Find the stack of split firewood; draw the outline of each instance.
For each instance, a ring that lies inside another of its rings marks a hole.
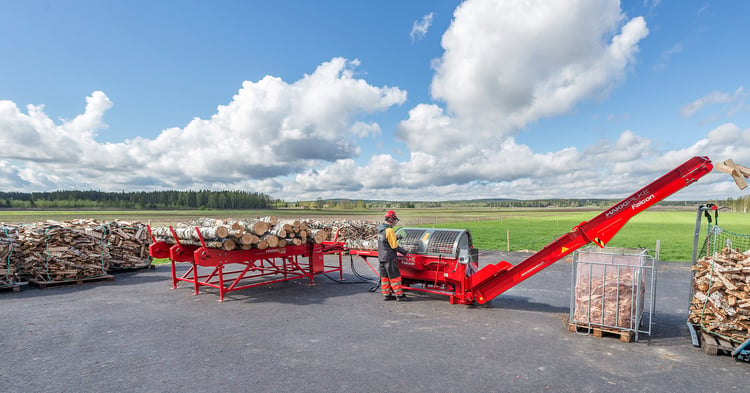
[[[20,260],[20,252],[19,231],[18,227],[14,226],[0,225],[0,286],[12,285],[18,279],[17,272]]]
[[[335,221],[327,223],[325,222],[316,221],[308,224],[312,227],[327,229],[331,234],[332,238],[338,241],[345,242],[348,249],[357,249],[368,250],[377,249],[377,231],[378,223],[370,221]]]
[[[29,274],[33,279],[41,281],[65,281],[97,276],[105,274],[109,266],[110,259],[106,246],[106,227],[92,220],[74,220],[60,223],[49,221],[23,227],[21,235],[22,241],[22,259],[20,269],[23,273]]]
[[[574,321],[582,323],[625,329],[634,329],[638,317],[635,313],[634,302],[643,299],[644,285],[638,285],[636,268],[621,267],[620,269],[601,269],[602,274],[591,274],[585,269],[578,270],[586,274],[579,274],[575,287],[575,298]],[[602,266],[594,265],[594,269]]]
[[[691,304],[689,318],[690,324],[699,325],[705,332],[725,336],[737,341],[742,342],[750,338],[750,250],[742,252],[726,247],[712,257],[707,256],[702,258],[693,266],[694,276],[693,285],[694,293]]]
[[[148,247],[150,242],[147,226],[139,222],[117,221],[108,222],[107,226],[106,243],[110,258],[110,270],[139,268],[150,265],[150,259]]]
[[[305,220],[287,219],[281,220],[274,216],[238,220],[228,219],[201,218],[187,223],[180,223],[175,226],[168,226],[152,228],[152,234],[156,241],[162,241],[174,245],[178,240],[181,244],[192,245],[201,245],[201,239],[208,248],[220,248],[226,250],[245,250],[253,248],[261,249],[299,245],[306,243],[319,243],[329,240],[330,231],[323,227],[312,229]]]
[[[83,219],[67,221],[48,221],[19,226],[16,232],[18,234],[12,256],[17,259],[18,274],[37,281],[67,281],[100,276],[112,269],[123,269],[148,266],[150,262],[148,251],[149,241],[147,226],[138,222],[114,221],[103,223],[94,220]]]

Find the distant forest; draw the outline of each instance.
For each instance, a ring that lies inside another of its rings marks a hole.
[[[336,199],[321,199],[306,201],[288,202],[274,199],[262,193],[239,191],[177,191],[105,192],[93,191],[61,191],[28,193],[14,192],[0,192],[0,208],[78,209],[76,208],[108,209],[268,209],[290,207],[313,209],[370,209],[391,208],[410,209],[470,207],[498,209],[517,208],[574,208],[587,207],[606,208],[619,201],[603,199],[547,199],[531,200],[497,199],[446,201],[399,201]],[[742,198],[710,201],[661,201],[657,205],[679,207],[696,207],[701,204],[712,203],[729,208],[733,211],[747,213],[750,209],[750,195]]]
[[[266,194],[240,191],[166,191],[132,192],[71,191],[36,192],[32,193],[8,192],[0,192],[0,207],[5,208],[104,208],[137,209],[264,209],[273,207],[275,201]]]

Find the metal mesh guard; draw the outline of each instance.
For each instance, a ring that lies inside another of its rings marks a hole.
[[[426,230],[420,229],[403,229],[404,237],[399,241],[399,245],[411,253],[417,252],[420,240],[425,231]]]
[[[447,231],[435,230],[429,238],[429,244],[427,247],[427,252],[429,253],[452,254],[454,251],[454,247],[457,237],[463,233],[459,231]]]

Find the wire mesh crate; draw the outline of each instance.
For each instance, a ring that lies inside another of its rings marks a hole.
[[[691,291],[690,313],[687,322],[692,334],[697,330],[734,345],[739,345],[750,338],[750,234],[737,233],[709,224],[704,244],[691,269],[693,273]],[[698,345],[697,337],[693,336],[693,345]]]
[[[0,288],[8,287],[15,285],[18,280],[17,276],[20,257],[20,249],[19,232],[17,227],[0,224]]]
[[[574,255],[572,267],[573,271],[570,310],[570,320],[573,325],[603,328],[632,333],[637,341],[640,332],[650,335],[654,317],[656,276],[655,259],[644,249],[608,248],[589,247],[578,251]]]

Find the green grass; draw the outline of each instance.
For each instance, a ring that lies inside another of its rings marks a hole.
[[[553,215],[530,214],[513,216],[499,220],[442,224],[438,227],[465,229],[471,230],[475,248],[494,250],[508,250],[512,251],[529,250],[537,251],[585,220],[595,217],[598,213],[558,212]],[[635,248],[645,248],[655,252],[656,240],[660,240],[660,261],[690,261],[692,257],[696,215],[694,211],[683,210],[681,211],[646,211],[632,218],[606,246],[612,247]],[[750,216],[738,213],[720,213],[719,225],[724,229],[732,232],[750,234]],[[700,233],[699,248],[703,241],[707,223],[703,219]]]
[[[170,258],[152,258],[152,264],[155,265],[159,265],[166,264],[170,263]]]
[[[508,236],[511,251],[539,250],[580,223],[592,219],[605,209],[512,209],[466,208],[436,208],[432,209],[397,209],[402,226],[438,227],[467,229],[471,231],[475,247],[484,250],[508,250]],[[9,224],[38,222],[49,219],[60,221],[81,218],[96,219],[102,221],[117,219],[150,223],[155,226],[176,224],[200,217],[237,218],[273,215],[280,217],[308,218],[326,220],[381,220],[383,210],[303,209],[277,209],[273,210],[142,210],[107,211],[101,210],[71,210],[55,211],[33,210],[0,211],[0,221]],[[661,240],[660,259],[666,261],[691,261],[692,255],[696,213],[694,209],[670,209],[657,207],[648,210],[632,218],[610,242],[607,246],[630,248],[644,247],[653,252],[657,240]],[[738,213],[720,212],[719,225],[726,230],[737,233],[750,234],[750,215]],[[705,219],[703,222],[701,235],[705,233]],[[699,246],[703,240],[701,236]]]

